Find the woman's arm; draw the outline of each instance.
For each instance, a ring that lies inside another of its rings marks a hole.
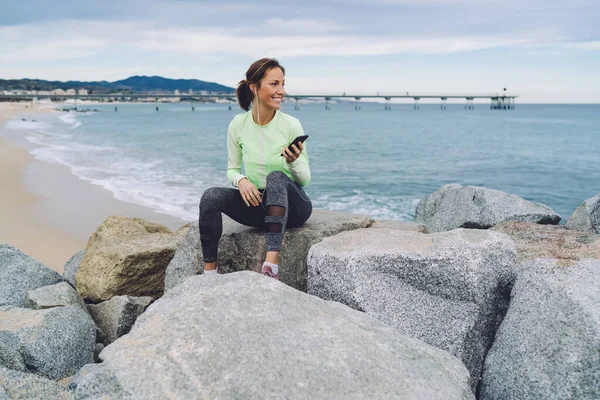
[[[228,160],[227,165],[227,179],[233,186],[238,187],[238,182],[245,177],[241,172],[242,162],[242,150],[234,136],[233,132],[230,125],[228,130],[227,141]]]
[[[306,186],[309,182],[311,178],[311,174],[309,164],[309,160],[305,144],[301,144],[302,148],[298,148],[301,152],[299,156],[296,160],[287,163],[289,169],[294,181],[301,186]],[[295,137],[304,135],[303,129],[299,121],[296,128],[294,131],[292,141]]]

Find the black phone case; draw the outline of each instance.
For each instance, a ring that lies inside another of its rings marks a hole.
[[[292,146],[292,145],[296,145],[300,142],[302,142],[302,143],[308,139],[309,135],[303,135],[295,138],[292,143],[288,146],[289,151],[293,151]],[[283,154],[280,155],[283,157]]]

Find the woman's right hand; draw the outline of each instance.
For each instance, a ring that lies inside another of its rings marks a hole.
[[[238,187],[241,197],[248,207],[251,205],[255,207],[259,205],[262,200],[261,194],[253,183],[252,183],[246,178],[242,178],[238,183]]]

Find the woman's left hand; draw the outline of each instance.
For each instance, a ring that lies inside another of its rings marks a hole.
[[[285,158],[287,163],[290,163],[296,160],[300,155],[304,149],[304,146],[302,142],[299,142],[298,145],[299,146],[293,145],[292,146],[293,151],[291,151],[286,147],[283,148],[282,153]]]

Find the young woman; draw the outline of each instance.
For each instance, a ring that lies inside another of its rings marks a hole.
[[[278,260],[285,228],[302,225],[312,214],[312,203],[302,188],[310,181],[311,175],[305,146],[301,143],[293,146],[291,151],[287,148],[297,136],[303,136],[303,128],[297,119],[280,111],[281,103],[284,95],[285,69],[274,59],[263,58],[253,63],[246,72],[246,78],[239,83],[236,92],[239,106],[247,112],[235,116],[229,126],[227,140],[228,159],[227,168],[227,179],[238,189],[218,187],[209,188],[204,193],[200,202],[199,226],[204,262],[204,273],[217,273],[217,250],[222,231],[222,212],[243,225],[265,228],[266,233],[266,257],[261,270],[264,275],[279,279]],[[243,162],[245,175],[241,173]]]

